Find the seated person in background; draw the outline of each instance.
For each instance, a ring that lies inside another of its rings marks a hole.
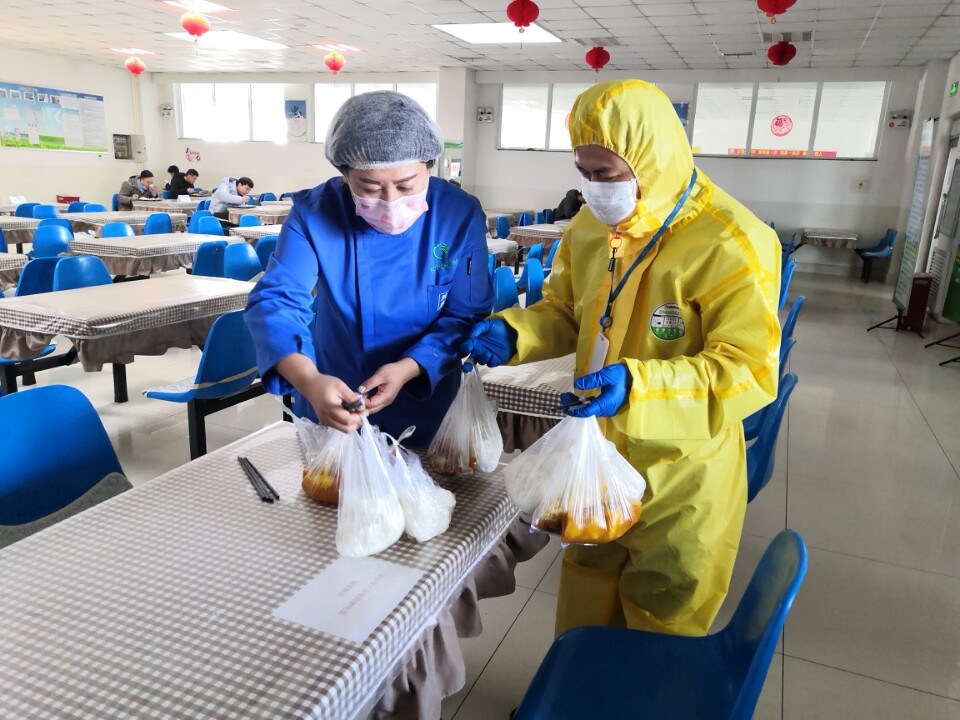
[[[194,185],[199,176],[199,172],[192,168],[182,173],[177,173],[168,185],[167,190],[173,194],[175,198],[181,195],[191,195],[196,192]]]
[[[164,190],[170,191],[173,181],[179,172],[178,166],[174,165],[170,165],[167,170],[167,171],[170,176],[170,180],[164,185]]]
[[[573,218],[584,204],[584,199],[580,190],[574,189],[570,189],[554,213],[554,220],[568,220]]]
[[[141,198],[155,198],[159,197],[159,192],[154,184],[154,176],[152,172],[148,170],[143,170],[139,176],[135,175],[131,176],[126,180],[122,184],[118,194],[118,206],[120,210],[133,210],[132,202]]]
[[[248,195],[254,185],[253,181],[246,176],[238,178],[228,177],[224,178],[212,195],[209,209],[213,215],[224,221],[228,219],[228,208],[252,203],[253,198]]]

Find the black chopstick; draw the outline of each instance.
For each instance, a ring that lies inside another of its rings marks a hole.
[[[245,458],[241,457],[237,457],[238,461],[247,476],[248,480],[259,496],[262,501],[272,503],[274,500],[267,488],[261,485],[257,477],[247,466],[244,462]]]
[[[272,487],[266,479],[257,469],[247,457],[241,457],[240,460],[266,489],[269,492],[273,499],[279,500],[280,497],[276,490]]]

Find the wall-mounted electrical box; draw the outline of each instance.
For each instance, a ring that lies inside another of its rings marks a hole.
[[[481,124],[494,122],[493,110],[490,108],[484,108],[480,107],[482,108],[478,108],[477,118],[477,122]]]
[[[887,124],[888,128],[909,128],[911,125],[912,115],[912,111],[908,110],[899,110],[897,111],[890,111],[888,114],[888,120]]]

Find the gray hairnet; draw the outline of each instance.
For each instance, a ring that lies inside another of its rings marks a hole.
[[[361,169],[387,168],[419,161],[426,162],[437,159],[443,151],[443,142],[440,130],[418,103],[403,94],[391,91],[375,91],[354,96],[343,105],[332,120],[325,143],[325,156],[334,166]]]

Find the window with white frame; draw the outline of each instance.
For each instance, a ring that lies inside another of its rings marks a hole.
[[[180,137],[200,139],[217,142],[229,142],[259,140],[282,143],[286,141],[284,110],[284,86],[280,84],[210,83],[184,83],[179,85],[180,105]]]
[[[698,84],[692,144],[695,154],[760,157],[866,159],[876,159],[880,124],[886,98],[887,82],[821,82],[708,84]]]
[[[507,149],[546,149],[549,111],[549,84],[527,85],[505,85],[502,89],[500,147]]]
[[[287,138],[285,110],[284,84],[275,84],[259,83],[251,85],[251,139],[255,141],[271,141],[277,143],[285,143]]]
[[[437,83],[358,83],[352,84],[326,83],[315,85],[314,91],[315,103],[315,142],[324,142],[328,132],[330,124],[342,105],[352,96],[379,90],[390,90],[402,93],[418,102],[432,119],[436,122],[437,102]]]

